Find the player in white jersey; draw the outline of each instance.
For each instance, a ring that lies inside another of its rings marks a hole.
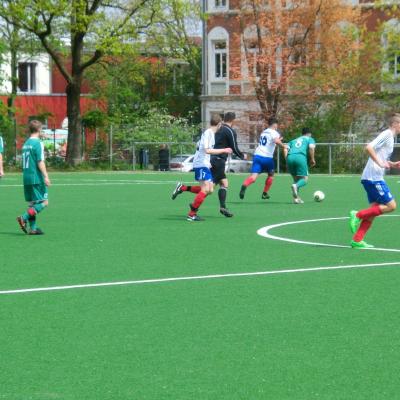
[[[214,149],[215,139],[215,133],[219,128],[221,124],[221,118],[217,113],[211,117],[210,123],[211,127],[204,132],[199,140],[193,162],[193,167],[195,174],[195,179],[201,183],[197,186],[191,186],[183,185],[180,181],[176,186],[172,194],[172,198],[173,200],[180,194],[185,191],[196,193],[196,196],[192,204],[190,204],[190,210],[186,220],[193,221],[201,221],[202,219],[197,214],[198,209],[203,202],[207,195],[212,193],[214,188],[213,178],[210,170],[211,166],[210,157],[212,154],[216,155],[225,153],[228,154],[232,153],[232,148]]]
[[[350,230],[354,235],[350,245],[354,248],[370,248],[374,247],[363,240],[367,232],[371,226],[374,218],[382,214],[391,212],[396,209],[396,203],[384,179],[385,170],[391,168],[400,168],[400,162],[391,162],[390,158],[393,151],[395,137],[400,133],[400,114],[394,114],[389,121],[389,128],[381,133],[371,142],[366,146],[366,150],[369,155],[368,161],[362,175],[361,181],[367,194],[370,207],[363,210],[350,212]]]
[[[273,181],[275,167],[273,157],[275,151],[276,145],[285,148],[285,146],[282,141],[282,138],[278,131],[278,121],[274,118],[270,118],[268,121],[268,128],[263,131],[260,136],[259,144],[254,153],[251,175],[243,182],[239,195],[240,199],[244,199],[246,189],[257,180],[258,175],[264,171],[268,174],[262,194],[262,199],[269,199],[270,197],[268,193]]]

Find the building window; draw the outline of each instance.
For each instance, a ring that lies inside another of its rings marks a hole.
[[[392,75],[393,73],[393,77],[396,78],[400,78],[400,52],[395,52],[397,53],[393,54],[389,62],[389,70]]]
[[[218,41],[213,43],[214,63],[214,77],[219,79],[223,79],[227,77],[227,49],[226,42],[224,41]]]
[[[226,8],[226,6],[227,0],[215,0],[215,8]]]
[[[18,78],[19,82],[18,87],[21,92],[36,92],[36,71],[37,63],[28,63],[24,62],[18,64]]]

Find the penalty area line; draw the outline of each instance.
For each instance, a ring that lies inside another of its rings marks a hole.
[[[37,292],[45,292],[66,290],[92,288],[98,287],[121,286],[136,285],[183,281],[210,280],[217,279],[258,276],[277,275],[295,273],[315,272],[335,270],[356,269],[379,267],[394,266],[400,265],[400,261],[398,262],[376,263],[364,264],[344,265],[308,268],[291,269],[268,271],[221,274],[208,275],[190,276],[166,278],[124,281],[83,284],[47,287],[31,288],[7,290],[1,290],[0,295],[19,294]]]

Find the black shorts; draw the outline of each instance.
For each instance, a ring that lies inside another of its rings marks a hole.
[[[211,171],[213,178],[214,183],[219,183],[222,179],[226,179],[225,168],[226,160],[221,158],[215,157],[211,157]]]

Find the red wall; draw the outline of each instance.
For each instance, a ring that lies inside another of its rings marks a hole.
[[[48,117],[48,128],[61,128],[62,122],[67,115],[67,100],[65,95],[19,95],[15,100],[16,115],[17,123],[21,125],[27,124],[29,116],[33,116],[45,113],[51,113],[52,115]],[[82,114],[89,110],[98,108],[104,110],[106,106],[104,102],[98,101],[88,97],[81,97],[80,101]],[[0,96],[0,100],[5,104],[7,104],[7,96]]]
[[[66,87],[67,83],[65,79],[62,75],[57,67],[54,63],[52,63],[51,74],[51,93],[58,94],[65,94],[66,92]],[[85,81],[83,81],[81,91],[82,94],[86,94],[90,93],[90,89],[88,83]],[[67,68],[70,72],[71,68],[71,63],[67,64]]]

